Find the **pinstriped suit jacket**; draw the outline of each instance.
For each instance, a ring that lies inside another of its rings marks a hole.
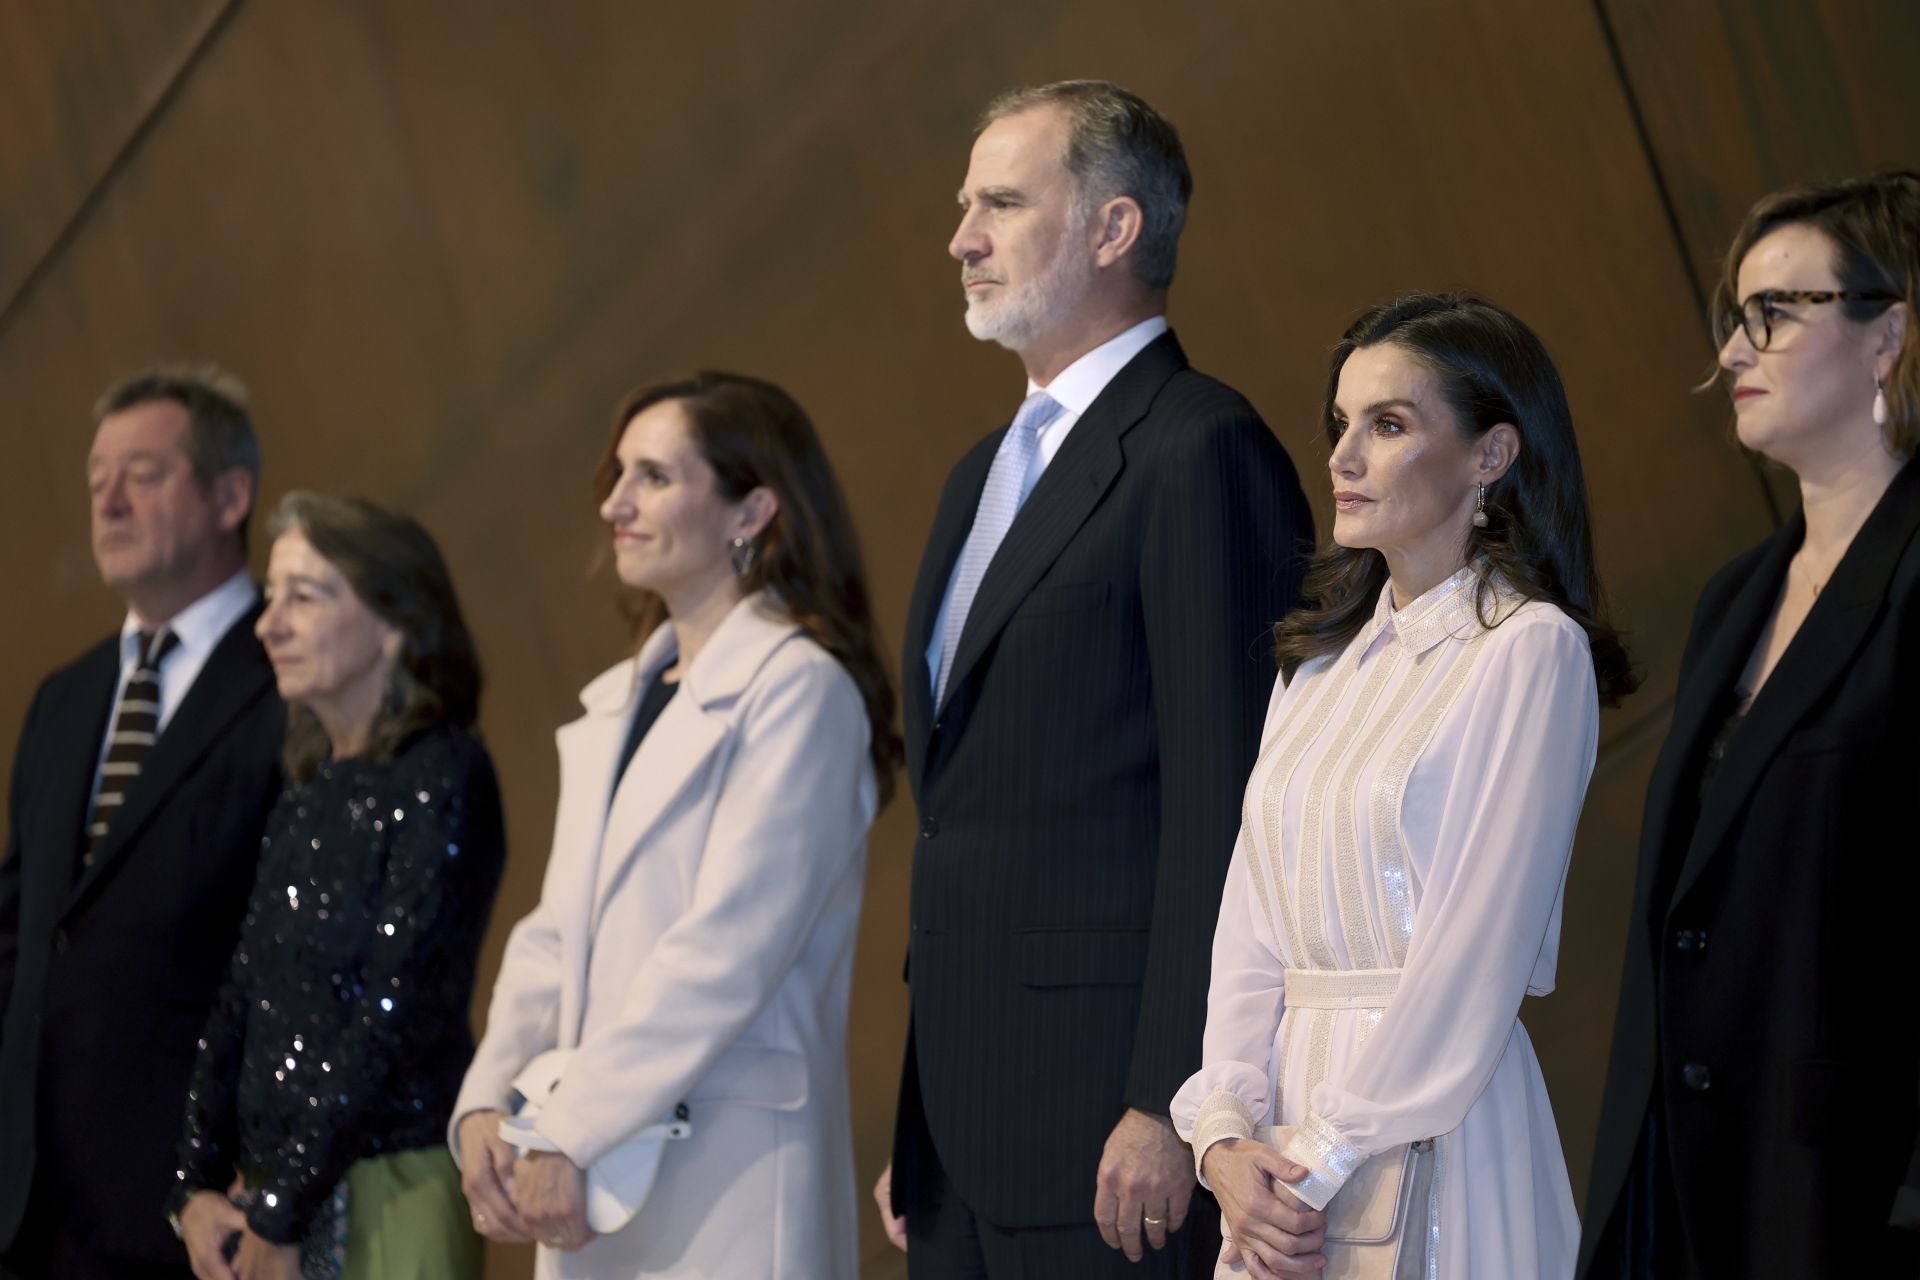
[[[948,479],[912,596],[902,664],[909,781],[922,819],[914,856],[909,967],[912,1019],[896,1136],[893,1190],[896,1211],[923,1204],[930,1142],[955,1189],[988,1221],[1011,1227],[1088,1222],[1098,1162],[1108,1134],[1128,1106],[1159,1114],[1199,1062],[1213,923],[1272,679],[1269,627],[1295,603],[1312,520],[1291,461],[1248,403],[1229,388],[1192,370],[1170,332],[1143,349],[1087,409],[1023,506],[980,586],[957,649],[944,705],[934,708],[923,653],[1003,431],[991,434],[964,457]]]
[[[75,876],[97,760],[119,678],[120,637],[110,637],[41,684],[23,725],[9,796],[7,850],[0,869],[0,1250],[14,1244],[37,1179],[64,1193],[64,1225],[102,1258],[184,1265],[184,1253],[165,1223],[166,1203],[174,1185],[173,1141],[178,1135],[198,1037],[228,966],[258,860],[262,828],[278,791],[285,716],[266,657],[253,633],[257,608],[235,623],[218,644],[146,761],[91,868]]]

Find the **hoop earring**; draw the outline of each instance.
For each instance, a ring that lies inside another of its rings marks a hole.
[[[1888,407],[1884,392],[1884,381],[1877,376],[1875,380],[1876,392],[1872,405],[1872,419],[1876,425],[1884,426],[1888,419]]]
[[[743,536],[737,536],[729,542],[729,556],[732,568],[736,577],[744,578],[751,570],[757,558],[758,547],[755,542]]]
[[[1479,528],[1486,528],[1490,522],[1485,507],[1486,488],[1484,484],[1476,484],[1476,508],[1472,518],[1472,524]]]

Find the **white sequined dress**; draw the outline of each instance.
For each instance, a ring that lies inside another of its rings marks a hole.
[[[1438,1165],[1424,1275],[1440,1279],[1572,1276],[1579,1226],[1544,1079],[1517,1013],[1523,996],[1553,989],[1566,863],[1596,752],[1598,706],[1591,652],[1583,630],[1552,604],[1501,599],[1494,628],[1478,620],[1473,572],[1463,570],[1397,612],[1384,588],[1373,617],[1340,654],[1307,662],[1284,688],[1276,685],[1225,888],[1214,947],[1203,1065],[1172,1101],[1173,1121],[1200,1157],[1212,1143],[1275,1123],[1301,1127],[1286,1154],[1313,1171],[1296,1192],[1322,1207],[1364,1158],[1406,1142],[1436,1137]]]

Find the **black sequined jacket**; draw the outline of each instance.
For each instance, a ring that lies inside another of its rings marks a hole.
[[[306,783],[285,789],[269,821],[253,894],[225,984],[200,1042],[178,1154],[176,1207],[197,1189],[225,1191],[238,1169],[259,1189],[247,1216],[253,1232],[276,1243],[294,1243],[352,1163],[363,1157],[441,1144],[472,1045],[469,1018],[475,963],[503,866],[504,838],[498,783],[485,747],[460,730],[443,725],[417,737],[385,765],[351,759],[325,764]]]

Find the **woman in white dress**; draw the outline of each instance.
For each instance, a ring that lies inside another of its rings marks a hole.
[[[703,373],[636,391],[620,409],[600,473],[601,516],[611,528],[615,570],[637,600],[640,649],[585,687],[583,717],[560,729],[561,783],[554,843],[538,906],[512,932],[485,1029],[455,1106],[452,1141],[476,1229],[495,1240],[538,1242],[536,1275],[604,1280],[670,1276],[719,1280],[798,1280],[855,1274],[859,1255],[845,1032],[868,827],[900,757],[892,691],[878,652],[852,519],[811,422],[779,387],[740,375]],[[666,1142],[644,1201],[613,1170],[632,1161],[634,1138],[677,1115],[686,1126]]]
[[[1544,1081],[1517,1013],[1523,995],[1552,990],[1564,873],[1595,752],[1598,708],[1634,686],[1625,649],[1605,619],[1593,562],[1584,482],[1563,387],[1540,341],[1511,313],[1472,298],[1414,294],[1368,312],[1335,350],[1327,400],[1335,543],[1315,557],[1303,607],[1275,629],[1284,678],[1276,685],[1217,924],[1202,1068],[1172,1101],[1172,1117],[1224,1211],[1220,1275],[1351,1274],[1358,1252],[1327,1234],[1325,1208],[1371,1157],[1405,1169],[1402,1144],[1417,1144],[1432,1184],[1399,1218],[1404,1274],[1446,1278],[1571,1276],[1579,1228]],[[1282,1147],[1256,1131],[1293,1126]]]

